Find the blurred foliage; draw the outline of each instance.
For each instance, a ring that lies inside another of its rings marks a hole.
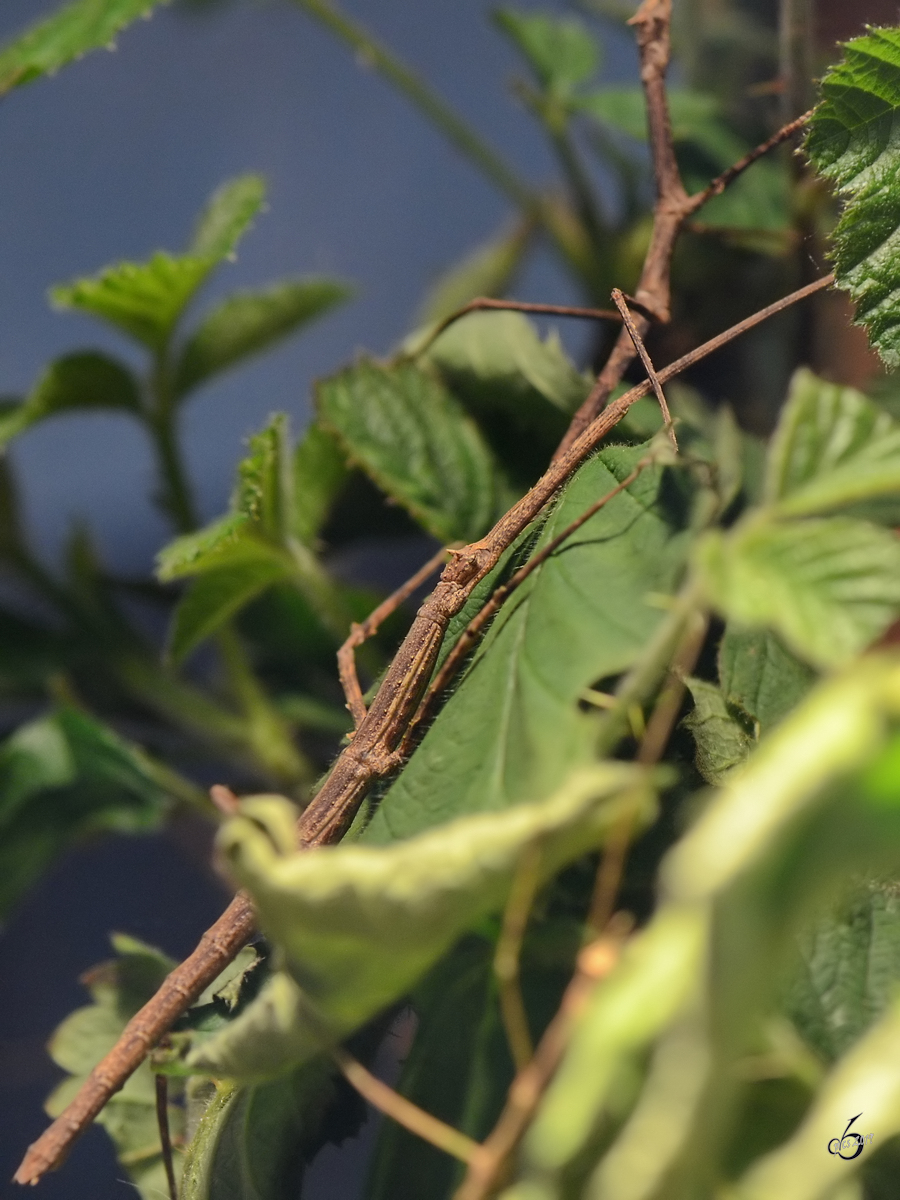
[[[204,282],[234,254],[265,200],[263,180],[240,176],[213,194],[187,247],[54,287],[52,301],[111,324],[146,364],[140,373],[107,354],[79,350],[50,363],[28,394],[0,408],[0,445],[44,421],[105,407],[137,420],[157,455],[156,500],[172,526],[154,581],[117,579],[99,560],[87,530],[74,531],[61,569],[46,569],[22,532],[9,460],[0,460],[0,683],[7,734],[0,748],[1,903],[9,909],[59,851],[96,831],[154,829],[182,805],[213,815],[200,784],[215,775],[252,796],[218,833],[220,860],[255,902],[264,937],[204,993],[100,1117],[136,1187],[149,1199],[165,1187],[153,1073],[165,1077],[184,1200],[276,1200],[299,1193],[307,1162],[358,1129],[365,1110],[343,1075],[343,1045],[369,1065],[397,1015],[411,1007],[418,1025],[398,1086],[405,1097],[472,1139],[485,1140],[498,1119],[522,1052],[565,1016],[559,1066],[492,1188],[507,1200],[875,1200],[894,1194],[900,1119],[900,666],[893,646],[900,607],[900,426],[895,386],[883,379],[867,395],[830,370],[850,354],[852,333],[826,324],[823,303],[764,325],[667,389],[680,448],[672,452],[655,401],[641,400],[508,551],[449,624],[442,659],[496,587],[548,546],[549,552],[498,612],[402,770],[369,795],[343,845],[299,853],[293,823],[349,728],[333,663],[336,647],[379,598],[341,581],[333,551],[400,535],[416,546],[480,538],[543,471],[610,345],[604,324],[583,364],[522,313],[476,312],[443,329],[440,323],[476,295],[504,296],[532,254],[551,251],[583,301],[606,306],[612,286],[634,289],[650,237],[652,192],[641,89],[604,81],[603,34],[629,13],[604,0],[585,0],[564,14],[501,8],[494,25],[519,58],[514,95],[546,136],[560,173],[548,187],[525,180],[396,55],[327,0],[296,1],[398,89],[510,202],[508,219],[434,283],[406,340],[385,358],[363,355],[316,383],[314,420],[297,440],[279,413],[251,438],[225,515],[200,528],[179,429],[193,393],[347,299],[346,283],[314,277],[274,281],[189,315]],[[897,30],[875,30],[854,42],[827,77],[806,145],[817,175],[784,147],[754,165],[684,230],[673,263],[673,321],[647,335],[652,356],[663,362],[823,271],[837,208],[826,178],[846,201],[833,246],[835,273],[888,367],[896,364]],[[695,191],[775,130],[806,87],[765,5],[683,0],[673,13],[678,82],[670,94],[674,146],[686,186]],[[59,1027],[50,1052],[69,1075],[48,1103],[56,1113],[170,967],[161,953],[116,934],[116,959],[85,978],[93,1000]],[[0,51],[0,89],[49,73],[108,39],[151,5],[79,0]],[[382,1126],[366,1185],[371,1199],[452,1196],[466,1168],[390,1119]],[[374,684],[410,618],[402,608],[358,655],[364,686]],[[618,903],[635,917],[598,931],[611,864],[625,854]],[[554,541],[592,502],[628,484],[557,547]],[[144,632],[146,606],[169,621],[164,646]],[[605,956],[604,979],[585,985],[589,954]],[[663,746],[646,749],[661,711],[671,723]]]

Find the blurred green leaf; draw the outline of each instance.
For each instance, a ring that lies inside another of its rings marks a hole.
[[[551,92],[566,95],[576,86],[591,78],[597,71],[600,61],[600,50],[597,40],[580,20],[574,17],[563,17],[520,12],[510,9],[500,9],[495,14],[495,21],[522,53],[540,83]]]
[[[261,291],[232,294],[208,313],[185,343],[175,369],[175,389],[182,395],[217,374],[275,344],[350,296],[352,291],[346,286],[327,279],[311,279],[279,283]]]
[[[697,769],[707,782],[717,784],[723,782],[730,770],[744,762],[753,745],[752,735],[729,707],[725,697],[718,687],[700,679],[688,678],[686,682],[695,706],[682,723],[691,731],[695,741]]]
[[[789,992],[786,1010],[804,1039],[826,1062],[834,1062],[871,1024],[885,1012],[900,983],[900,893],[892,883],[873,882],[856,891],[850,899],[818,919],[802,935],[799,970]]]
[[[780,635],[788,647],[811,664],[824,667],[838,666],[861,652],[888,628],[900,609],[900,545],[894,535],[871,524],[842,517],[780,523],[757,517],[740,523],[729,534],[709,533],[697,547],[696,562],[712,603],[723,615],[741,625],[767,627]]]
[[[508,287],[531,241],[531,224],[521,223],[510,229],[506,228],[443,273],[430,288],[419,313],[417,325],[427,326],[444,319],[474,299],[480,297],[498,297]]]
[[[766,630],[748,630],[728,624],[719,646],[719,675],[722,689],[728,703],[741,711],[765,733],[780,721],[799,703],[815,681],[815,673],[791,654],[774,634]]]
[[[253,536],[250,519],[245,512],[233,512],[198,531],[176,538],[157,554],[157,573],[160,580],[167,581],[219,568],[227,564],[244,561],[256,561],[262,557],[268,557],[267,548]]]
[[[126,26],[141,16],[149,16],[155,6],[169,0],[76,0],[33,26],[0,49],[0,95],[47,74],[54,74],[57,70],[91,50],[102,48],[113,48],[116,35]]]
[[[52,714],[22,726],[0,745],[0,909],[5,913],[43,868],[76,839],[94,831],[109,830],[133,832],[153,829],[166,809],[167,797],[137,752],[107,728],[74,709],[63,708]]]
[[[0,447],[34,423],[51,416],[66,412],[95,409],[106,409],[137,413],[141,411],[138,385],[131,373],[113,359],[94,351],[68,355],[56,360],[48,367],[24,401],[18,406],[0,414]]]
[[[247,174],[225,182],[212,195],[199,217],[187,252],[189,256],[217,263],[232,256],[237,245],[264,204],[266,192],[265,180],[259,175]]]
[[[179,662],[227,621],[270,586],[291,577],[290,565],[273,555],[261,552],[257,558],[249,557],[239,563],[205,571],[192,581],[176,608],[169,630],[168,651],[174,661]]]
[[[472,811],[499,809],[547,794],[565,771],[592,759],[595,721],[577,707],[583,688],[628,668],[636,659],[663,615],[647,601],[650,594],[674,592],[683,569],[687,539],[674,504],[662,503],[663,470],[651,467],[585,524],[517,589],[499,612],[458,685],[402,773],[382,801],[364,837],[385,843]],[[555,537],[594,501],[614,488],[649,451],[646,447],[606,447],[581,467],[565,489],[535,542],[533,533],[523,536],[519,551],[522,561]],[[462,628],[486,599],[480,592],[452,628]]]
[[[175,963],[160,952],[126,935],[118,934],[111,937],[118,957],[91,970],[84,978],[94,1003],[69,1015],[57,1029],[48,1046],[52,1059],[70,1075],[51,1095],[46,1106],[50,1116],[56,1116],[67,1105],[92,1068],[113,1047],[129,1019],[151,998]],[[114,1143],[121,1167],[125,1168],[143,1200],[155,1200],[168,1192],[157,1121],[155,1084],[149,1062],[144,1062],[129,1078],[122,1089],[112,1097],[97,1118]],[[169,1127],[176,1142],[183,1132],[183,1111],[176,1103],[169,1106]],[[177,1101],[181,1093],[180,1081],[169,1080],[170,1099]],[[174,1163],[177,1177],[181,1168],[181,1155],[175,1150]]]
[[[740,141],[722,125],[721,105],[714,96],[697,91],[673,87],[667,90],[673,136],[676,143],[694,141],[709,151],[713,151],[724,167],[741,154]],[[641,141],[647,141],[647,125],[646,102],[641,86],[610,86],[578,97],[575,103],[580,111],[628,136]],[[736,143],[738,150],[736,155],[731,152]]]
[[[51,288],[51,298],[58,307],[80,309],[108,321],[159,354],[167,347],[177,322],[196,292],[214,268],[231,253],[262,203],[265,188],[258,176],[243,176],[225,184],[215,193],[200,220],[197,232],[189,252],[179,258],[161,250],[143,264],[124,262],[111,266],[94,277]]]
[[[804,368],[795,374],[769,450],[765,499],[781,513],[793,516],[819,513],[862,501],[900,495],[900,425],[861,392],[823,381]]]
[[[900,285],[900,268],[892,249],[900,223],[900,192],[898,188],[898,149],[893,132],[900,106],[900,28],[872,28],[866,35],[844,44],[844,59],[828,71],[821,83],[822,100],[812,116],[805,148],[816,170],[833,182],[846,205],[833,236],[833,259],[837,283],[856,303],[856,320],[866,328],[869,338],[890,370],[900,365],[900,309],[896,300]]]
[[[508,506],[509,495],[495,462],[476,425],[434,376],[408,362],[389,368],[364,359],[356,365],[320,382],[316,390],[320,423],[337,435],[352,463],[356,461],[385,493],[405,507],[424,528],[442,541],[471,541],[483,534]]]
[[[294,501],[291,525],[294,533],[305,545],[313,546],[326,520],[331,508],[349,474],[345,456],[335,436],[313,420],[295,448],[293,463],[294,485]]]
[[[610,763],[574,775],[562,789],[541,804],[523,805],[499,814],[477,814],[388,848],[349,844],[299,853],[295,848],[295,810],[282,799],[263,797],[244,803],[243,815],[229,822],[220,836],[220,848],[234,876],[252,895],[264,930],[285,953],[285,964],[295,984],[275,976],[258,997],[227,1031],[198,1048],[188,1061],[199,1070],[241,1077],[291,1067],[333,1040],[344,1037],[401,996],[468,929],[483,916],[501,907],[523,848],[537,840],[541,846],[540,873],[543,880],[599,843],[626,811],[641,824],[652,807],[645,774],[628,765]]]

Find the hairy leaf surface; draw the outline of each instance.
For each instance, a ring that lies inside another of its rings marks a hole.
[[[896,300],[900,286],[900,194],[896,185],[900,160],[895,129],[900,100],[900,29],[880,27],[844,45],[844,59],[826,74],[821,85],[823,99],[811,119],[806,149],[815,168],[834,183],[846,206],[834,234],[834,264],[837,283],[856,301],[856,320],[866,328],[871,342],[891,370],[900,365],[900,306]]]
[[[337,435],[351,460],[358,463],[384,492],[406,508],[431,534],[444,541],[471,541],[483,534],[508,506],[508,491],[487,445],[473,421],[433,375],[407,362],[390,369],[366,360],[318,384],[316,392],[320,422]]]
[[[760,626],[775,630],[792,650],[814,666],[831,667],[847,662],[883,633],[900,610],[900,544],[894,534],[865,522],[839,517],[779,523],[757,518],[742,523],[727,535],[710,533],[698,547],[697,562],[713,604],[730,619],[745,626]]]
[[[0,95],[47,74],[52,74],[73,60],[94,49],[112,48],[116,35],[138,17],[148,16],[156,5],[169,0],[76,0],[35,25],[0,49]]]
[[[719,673],[722,690],[729,704],[737,707],[759,726],[761,733],[765,733],[782,719],[799,703],[815,681],[815,673],[788,651],[774,634],[766,630],[748,630],[728,624],[719,646]]]
[[[821,380],[805,368],[795,374],[768,453],[764,499],[788,516],[810,515],[869,500],[900,495],[900,425],[861,392]]]
[[[686,547],[675,488],[663,498],[666,477],[659,468],[648,468],[632,486],[599,511],[519,587],[504,605],[471,661],[469,669],[395,784],[389,790],[365,834],[367,840],[383,842],[400,838],[467,812],[498,809],[546,794],[574,763],[590,761],[594,720],[577,709],[582,689],[631,666],[661,618],[661,610],[648,602],[652,593],[671,593],[678,584]],[[627,475],[648,449],[615,447],[602,450],[575,474],[547,521],[534,547],[535,553]]]

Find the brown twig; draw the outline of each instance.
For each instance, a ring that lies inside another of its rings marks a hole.
[[[679,451],[671,416],[663,389],[639,331],[634,323],[625,300],[624,294],[616,287],[612,292],[612,298],[622,316],[623,323],[642,362],[662,413],[666,430],[676,453]]]
[[[155,1074],[156,1112],[163,1160],[166,1176],[169,1195],[169,1200],[177,1200],[177,1186],[174,1169],[168,1111],[168,1084],[167,1077],[162,1074]]]
[[[558,1010],[541,1039],[534,1057],[516,1076],[509,1090],[507,1102],[495,1127],[484,1143],[477,1147],[470,1160],[466,1176],[453,1200],[484,1200],[500,1180],[501,1173],[531,1120],[539,1102],[562,1057],[573,1027],[596,984],[610,972],[618,961],[624,930],[612,926],[607,933],[584,948],[579,955],[575,974],[567,987]]]
[[[239,808],[239,799],[235,793],[225,785],[215,784],[210,787],[209,791],[212,802],[219,813],[226,817],[230,817],[236,814]]]
[[[537,840],[527,845],[519,859],[504,913],[501,931],[497,943],[493,965],[497,981],[501,1015],[509,1048],[517,1071],[523,1069],[533,1056],[533,1046],[520,983],[520,965],[521,949],[534,900],[540,880],[541,842]]]
[[[332,1056],[346,1079],[366,1101],[409,1131],[448,1154],[468,1164],[478,1149],[478,1144],[466,1135],[423,1110],[372,1074],[359,1062],[341,1048],[332,1051]]]
[[[809,110],[795,119],[784,125],[769,138],[750,151],[709,183],[703,190],[691,196],[686,215],[692,214],[714,197],[719,195],[741,174],[751,165],[802,128],[811,118],[813,110]]]
[[[352,623],[350,634],[340,648],[337,657],[340,681],[346,698],[346,706],[353,717],[355,727],[359,727],[367,712],[356,668],[355,650],[376,633],[381,623],[400,607],[446,560],[448,550],[443,548],[426,562],[416,573],[374,609],[361,624]]]
[[[500,311],[516,311],[526,313],[618,322],[620,318],[618,313],[614,310],[589,307],[548,304],[482,297],[477,297],[452,313],[437,324],[415,351],[417,357],[425,353],[443,332],[461,318],[473,312],[493,310]]]
[[[648,380],[631,389],[608,406],[482,540],[456,552],[433,593],[419,611],[351,744],[340,755],[327,779],[300,818],[298,832],[301,845],[310,847],[336,841],[344,832],[373,781],[395,770],[400,760],[397,751],[428,683],[448,621],[461,609],[476,585],[496,564],[504,552],[636,401],[650,392],[651,386]],[[193,954],[172,972],[156,994],[127,1025],[121,1039],[92,1072],[73,1101],[29,1149],[14,1178],[19,1183],[36,1183],[43,1174],[59,1165],[73,1143],[161,1037],[230,961],[254,932],[254,918],[250,901],[240,893],[204,937]],[[658,371],[662,384],[752,327],[834,282],[831,274],[780,299]]]

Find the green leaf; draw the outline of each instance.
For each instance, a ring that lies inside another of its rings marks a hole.
[[[753,745],[753,738],[734,712],[730,710],[725,697],[718,687],[700,679],[688,678],[686,682],[694,702],[694,709],[682,722],[693,734],[696,747],[696,764],[700,773],[707,782],[717,785],[723,781],[731,770],[745,761]]]
[[[168,799],[137,753],[110,730],[76,710],[66,708],[22,726],[0,746],[0,912],[6,912],[41,871],[67,846],[85,834],[102,830],[125,832],[145,831],[158,825]]]
[[[791,654],[774,634],[766,630],[747,630],[729,624],[719,646],[719,675],[722,689],[728,704],[736,707],[755,723],[763,734],[776,725],[801,701],[815,681],[815,673]]]
[[[148,16],[157,4],[169,0],[76,0],[30,28],[0,50],[0,95],[47,74],[52,74],[73,60],[94,49],[113,47],[115,36],[126,26],[141,16]]]
[[[802,936],[799,970],[789,992],[785,1009],[806,1042],[826,1061],[833,1062],[887,1009],[900,981],[900,896],[895,884],[874,882],[866,885],[834,911],[819,918]]]
[[[591,78],[599,68],[600,56],[598,43],[578,18],[523,13],[508,9],[501,9],[495,13],[495,21],[517,46],[528,62],[539,82],[548,90],[563,95],[571,91],[573,87]]]
[[[171,622],[168,639],[168,651],[174,661],[179,662],[227,621],[270,586],[291,577],[289,564],[270,554],[262,553],[256,558],[248,558],[239,564],[206,571],[193,581],[177,606]]]
[[[300,1196],[306,1164],[327,1137],[327,1123],[336,1098],[343,1095],[342,1083],[330,1061],[319,1057],[280,1079],[241,1089],[220,1083],[187,1151],[180,1192],[181,1200],[281,1200],[288,1196]]]
[[[249,454],[238,463],[238,478],[233,504],[235,510],[246,515],[265,535],[276,541],[283,540],[292,506],[292,488],[293,480],[289,465],[289,434],[287,417],[283,414],[275,414],[267,426],[248,440]]]
[[[861,392],[821,380],[805,368],[795,374],[768,453],[765,500],[787,516],[810,515],[864,501],[900,495],[900,425]]]
[[[94,1003],[71,1014],[56,1030],[48,1047],[53,1060],[71,1075],[53,1093],[45,1106],[52,1117],[58,1115],[99,1060],[115,1045],[127,1022],[155,992],[175,963],[157,950],[122,934],[111,937],[118,957],[91,970],[84,978]],[[120,1164],[125,1168],[144,1200],[155,1200],[167,1190],[157,1119],[155,1083],[149,1062],[145,1061],[129,1078],[122,1089],[110,1099],[97,1118],[114,1143]],[[169,1105],[170,1130],[177,1143],[183,1129],[183,1110],[176,1105]],[[170,1098],[177,1101],[181,1093],[180,1081],[169,1080]],[[180,1172],[181,1158],[176,1149],[174,1160],[176,1175]]]
[[[220,835],[220,848],[234,876],[252,895],[262,928],[283,953],[294,985],[276,976],[227,1031],[198,1048],[188,1061],[201,1070],[234,1076],[287,1067],[306,1059],[318,1048],[353,1031],[397,999],[465,932],[484,916],[501,908],[522,851],[537,839],[541,847],[540,873],[543,880],[599,843],[626,811],[642,823],[652,807],[645,774],[626,764],[610,763],[575,774],[557,793],[540,804],[523,805],[499,814],[477,814],[388,848],[349,844],[298,853],[295,841],[295,811],[286,801],[267,796],[244,802],[243,815],[230,821]]]
[[[266,192],[265,182],[260,175],[247,174],[225,182],[214,192],[200,216],[187,252],[192,257],[219,262],[232,256],[237,244],[250,227],[253,220],[264,204]]]
[[[900,310],[896,298],[900,285],[900,267],[894,248],[900,227],[900,191],[897,186],[899,157],[894,130],[900,99],[900,29],[881,27],[844,45],[844,61],[831,68],[821,82],[822,100],[811,120],[805,148],[816,170],[832,181],[846,204],[834,234],[834,264],[837,283],[856,301],[856,321],[866,328],[870,341],[890,370],[900,365]]]
[[[816,1200],[820,1197],[838,1195],[837,1186],[855,1176],[861,1160],[850,1158],[858,1146],[846,1145],[846,1159],[835,1153],[826,1153],[835,1138],[840,1141],[851,1117],[860,1114],[852,1129],[866,1139],[861,1157],[864,1163],[869,1145],[879,1146],[900,1131],[900,1081],[895,1066],[900,1049],[900,1001],[895,1000],[883,1017],[846,1055],[827,1076],[797,1132],[785,1144],[752,1165],[733,1187],[734,1200],[780,1200],[789,1195],[795,1200]]]
[[[590,384],[570,362],[555,331],[543,342],[531,322],[520,312],[478,312],[469,314],[442,333],[428,350],[427,357],[457,393],[466,398],[476,397],[483,401],[497,390],[510,394],[511,404],[527,403],[534,393],[567,415],[575,411],[586,397]]]
[[[407,362],[390,369],[364,359],[355,366],[319,383],[316,390],[320,423],[335,433],[353,462],[357,462],[386,494],[402,505],[429,532],[442,541],[471,541],[483,534],[508,506],[508,494],[491,454],[475,424],[433,375]]]
[[[327,519],[332,505],[349,475],[345,457],[336,438],[314,420],[296,447],[293,463],[294,485],[294,504],[291,525],[293,533],[307,546],[313,546]]]
[[[594,516],[524,582],[502,608],[473,657],[468,670],[400,776],[382,800],[365,838],[385,843],[469,812],[503,808],[547,794],[572,765],[591,760],[595,722],[577,707],[584,688],[633,665],[663,614],[648,602],[651,593],[672,593],[682,572],[686,543],[678,524],[677,482],[662,502],[663,470],[653,467]],[[620,481],[647,452],[645,447],[603,449],[580,469],[567,486],[537,540],[526,535],[519,552],[538,551]],[[454,628],[464,625],[478,609],[466,608]]]
[[[698,546],[696,561],[711,601],[723,615],[741,625],[770,628],[783,638],[787,647],[814,666],[836,667],[863,651],[891,624],[900,608],[900,544],[892,533],[870,524],[842,517],[780,523],[757,517],[740,523],[729,534],[711,533]]]
[[[65,412],[90,409],[106,409],[140,413],[140,400],[137,382],[129,371],[113,359],[99,353],[85,352],[68,355],[53,362],[44,373],[23,403],[0,414],[0,447],[37,421]]]
[[[262,202],[264,185],[257,176],[244,176],[224,185],[213,197],[201,221],[190,252],[179,257],[160,251],[143,264],[125,262],[113,265],[95,277],[52,288],[50,295],[55,306],[82,310],[108,321],[159,354],[164,351],[184,310],[213,269],[229,255]]]
[[[531,226],[523,223],[505,230],[477,248],[441,275],[428,291],[419,313],[417,324],[427,326],[443,320],[475,298],[482,297],[498,297],[509,286],[524,255],[531,243]]]
[[[227,298],[209,313],[187,340],[175,370],[175,389],[182,395],[217,374],[289,336],[309,321],[321,315],[351,295],[349,287],[326,279],[281,282],[261,291],[237,293]]]
[[[696,91],[670,87],[667,92],[674,142],[694,142],[713,153],[723,168],[741,154],[740,143],[722,124],[720,103],[714,96]],[[607,87],[579,97],[575,103],[580,111],[628,136],[641,141],[647,141],[647,126],[646,103],[643,91],[639,86],[627,87]],[[738,148],[738,155],[731,154],[736,141]],[[723,144],[725,136],[730,139],[727,148]]]

